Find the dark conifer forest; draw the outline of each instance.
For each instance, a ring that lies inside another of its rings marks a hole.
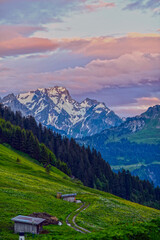
[[[143,181],[135,176],[131,176],[130,172],[123,170],[122,172],[114,173],[111,169],[110,165],[101,157],[101,154],[94,149],[87,148],[79,146],[73,138],[69,139],[60,135],[45,127],[44,128],[40,122],[38,125],[33,116],[23,117],[19,111],[15,113],[8,108],[0,105],[0,139],[1,143],[7,143],[16,149],[27,153],[32,157],[38,160],[45,167],[51,165],[55,166],[67,174],[72,175],[82,181],[84,185],[111,193],[131,201],[160,209],[160,187],[155,188],[149,181]]]

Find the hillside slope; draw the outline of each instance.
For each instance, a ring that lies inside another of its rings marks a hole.
[[[122,239],[136,239],[132,237],[144,237],[139,239],[154,239],[155,235],[157,240],[160,239],[158,230],[160,211],[127,201],[107,193],[85,187],[78,182],[72,180],[62,172],[53,167],[50,175],[45,172],[45,170],[27,155],[16,151],[7,146],[0,145],[0,210],[1,214],[0,223],[1,228],[0,233],[0,238],[4,240],[15,240],[19,237],[13,233],[13,222],[10,220],[17,215],[28,215],[34,212],[46,212],[56,217],[63,222],[62,226],[49,225],[43,228],[49,230],[49,234],[36,236],[34,239],[49,240],[50,239]],[[78,194],[77,198],[82,200],[83,202],[90,203],[90,207],[77,216],[76,221],[79,225],[84,227],[95,233],[91,233],[84,235],[75,231],[75,230],[66,225],[65,221],[68,214],[76,210],[81,205],[74,203],[69,203],[65,201],[57,199],[55,196],[57,192],[68,193],[76,193]],[[33,239],[31,234],[28,239]],[[21,161],[17,162],[17,157]]]
[[[152,184],[147,181],[142,181],[137,177],[132,176],[127,170],[117,174],[112,171],[110,165],[102,158],[100,153],[93,149],[81,147],[76,143],[74,139],[67,139],[58,134],[56,134],[44,127],[40,124],[38,125],[33,117],[22,118],[20,113],[16,112],[16,114],[6,107],[0,106],[0,117],[5,118],[5,120],[0,118],[0,139],[1,143],[7,143],[17,150],[27,153],[31,157],[37,160],[49,171],[51,165],[59,169],[70,176],[72,171],[73,176],[81,180],[85,186],[109,192],[115,195],[134,202],[159,209],[160,209],[160,188],[154,188]],[[145,157],[146,155],[146,148],[142,148]],[[123,142],[120,151],[124,149],[125,144]],[[110,147],[111,152],[116,153],[114,149]],[[147,157],[153,157],[153,155],[147,153]],[[134,148],[130,148],[126,147],[133,152]],[[136,156],[134,151],[133,156]],[[141,148],[140,150],[140,157],[141,155]]]

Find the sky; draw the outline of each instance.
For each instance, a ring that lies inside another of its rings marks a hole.
[[[73,98],[80,102],[88,97],[103,102],[121,117],[134,116],[143,112],[149,107],[160,103],[160,0],[53,0],[0,0],[0,96],[3,97],[11,93],[16,94],[39,88],[45,88],[57,86],[63,86],[67,88]]]

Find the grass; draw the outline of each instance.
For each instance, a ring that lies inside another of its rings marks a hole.
[[[134,133],[124,134],[120,136],[117,136],[116,134],[113,136],[109,136],[109,137],[104,143],[106,144],[112,142],[118,142],[122,139],[125,138],[132,142],[140,143],[153,144],[160,144],[160,128],[148,127],[148,124],[145,128],[139,131]]]
[[[78,182],[73,181],[67,176],[56,168],[52,167],[50,174],[46,174],[45,169],[38,165],[36,160],[32,159],[27,155],[17,151],[8,146],[0,145],[0,210],[1,214],[0,221],[0,240],[14,240],[18,239],[18,235],[13,233],[13,223],[10,218],[20,215],[28,215],[34,212],[46,212],[58,218],[64,224],[61,226],[50,225],[43,228],[49,230],[49,234],[45,234],[34,236],[28,234],[27,239],[47,240],[56,239],[132,239],[132,236],[139,236],[136,234],[140,234],[141,238],[133,238],[134,239],[143,239],[142,236],[151,236],[147,239],[153,239],[156,233],[156,240],[160,239],[158,229],[160,215],[160,211],[130,202],[110,194],[86,187]],[[56,192],[69,193],[77,193],[79,199],[86,203],[90,203],[90,207],[78,214],[76,220],[77,224],[91,231],[93,233],[84,235],[67,226],[65,222],[67,215],[75,211],[82,204],[70,203],[62,200],[56,199]],[[19,160],[17,163],[17,157]]]
[[[132,141],[133,142],[141,143],[154,144],[160,144],[160,129],[151,128],[147,129],[145,128],[140,131],[128,136],[128,140]]]
[[[157,144],[160,144],[160,124],[159,117],[156,118],[151,120],[147,119],[146,118],[146,123],[145,127],[141,130],[128,136],[128,140],[139,143]]]

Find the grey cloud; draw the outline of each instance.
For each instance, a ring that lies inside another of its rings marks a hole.
[[[94,92],[90,92],[79,95],[73,94],[73,96],[76,100],[81,101],[87,96],[88,97],[92,99],[97,99],[97,100],[105,102],[109,108],[110,107],[121,106],[127,104],[131,104],[136,103],[136,99],[139,98],[146,97],[150,97],[155,96],[160,97],[160,88],[159,84],[156,83],[158,82],[152,82],[152,84],[150,85],[131,86],[127,87],[106,88],[100,90],[93,93]]]
[[[5,24],[3,23],[22,24],[44,24],[50,22],[57,22],[61,21],[61,17],[67,14],[71,11],[81,9],[85,0],[45,0],[47,1],[41,0],[13,0],[15,1],[9,0],[5,0],[7,1],[0,1],[0,23]]]
[[[24,25],[26,26],[20,25],[0,25],[0,42],[2,41],[6,41],[12,39],[20,37],[27,37],[33,34],[34,32],[39,31],[47,31],[47,29],[41,26],[30,26]]]
[[[144,0],[138,1],[140,0],[134,1],[136,0],[130,0],[130,3],[125,6],[124,9],[125,10],[135,10],[137,9],[144,10],[148,9],[153,10],[160,7],[160,0]]]

